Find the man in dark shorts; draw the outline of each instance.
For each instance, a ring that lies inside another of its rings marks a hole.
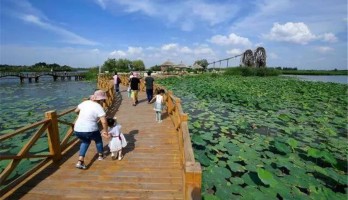
[[[152,101],[153,95],[153,87],[154,79],[155,78],[151,77],[151,73],[149,70],[147,73],[148,76],[145,79],[146,92],[147,96],[148,103],[150,103],[151,99]]]

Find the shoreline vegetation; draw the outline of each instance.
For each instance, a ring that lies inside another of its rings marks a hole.
[[[230,75],[253,76],[267,76],[290,75],[334,75],[348,75],[348,70],[340,70],[336,69],[330,70],[312,70],[314,69],[306,70],[300,70],[296,68],[278,67],[255,68],[251,67],[229,67],[225,68],[207,68],[206,71],[209,72],[224,71],[224,73]],[[61,66],[55,63],[51,64],[48,64],[44,62],[40,62],[30,66],[22,65],[14,65],[0,64],[0,72],[35,72],[58,71],[86,71],[86,80],[96,80],[96,75],[99,71],[99,67],[97,66],[89,68],[74,68],[70,66],[65,65]],[[197,70],[193,70],[189,68],[185,71],[196,73],[201,73],[202,71]],[[101,67],[102,71],[107,70],[113,73],[105,64]],[[154,71],[160,70],[160,68],[154,68],[144,69]],[[175,73],[175,69],[169,70],[168,68],[168,73]],[[132,70],[126,70],[127,73]]]

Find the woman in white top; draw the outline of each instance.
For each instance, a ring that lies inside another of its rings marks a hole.
[[[81,141],[78,161],[75,167],[81,169],[86,169],[87,167],[84,162],[85,155],[91,142],[91,140],[95,140],[97,150],[99,155],[99,160],[103,160],[103,144],[101,134],[99,130],[98,124],[99,118],[103,127],[102,134],[107,137],[107,129],[106,114],[102,106],[101,106],[106,98],[105,92],[101,90],[97,90],[94,94],[90,96],[90,100],[87,100],[79,104],[76,109],[75,112],[79,113],[77,120],[74,126],[74,133]]]

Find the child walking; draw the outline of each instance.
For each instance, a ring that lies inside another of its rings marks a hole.
[[[163,96],[165,92],[164,89],[159,89],[161,90],[158,90],[157,94],[151,101],[155,100],[154,109],[156,112],[156,121],[159,123],[163,122],[162,121],[161,116],[163,108],[163,105],[164,101]]]
[[[111,139],[108,146],[110,150],[112,159],[116,159],[118,156],[118,160],[120,160],[123,158],[122,153],[122,148],[124,148],[127,144],[127,143],[123,134],[121,131],[121,125],[117,123],[116,118],[107,118],[107,122],[109,127],[109,132],[108,132]]]

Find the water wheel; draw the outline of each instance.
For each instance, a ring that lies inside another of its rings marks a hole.
[[[258,47],[255,51],[254,56],[255,60],[255,64],[257,68],[260,67],[266,67],[266,52],[264,48],[262,47]]]
[[[251,67],[254,66],[254,56],[252,50],[249,49],[245,51],[242,55],[241,59],[241,63],[245,66]]]

